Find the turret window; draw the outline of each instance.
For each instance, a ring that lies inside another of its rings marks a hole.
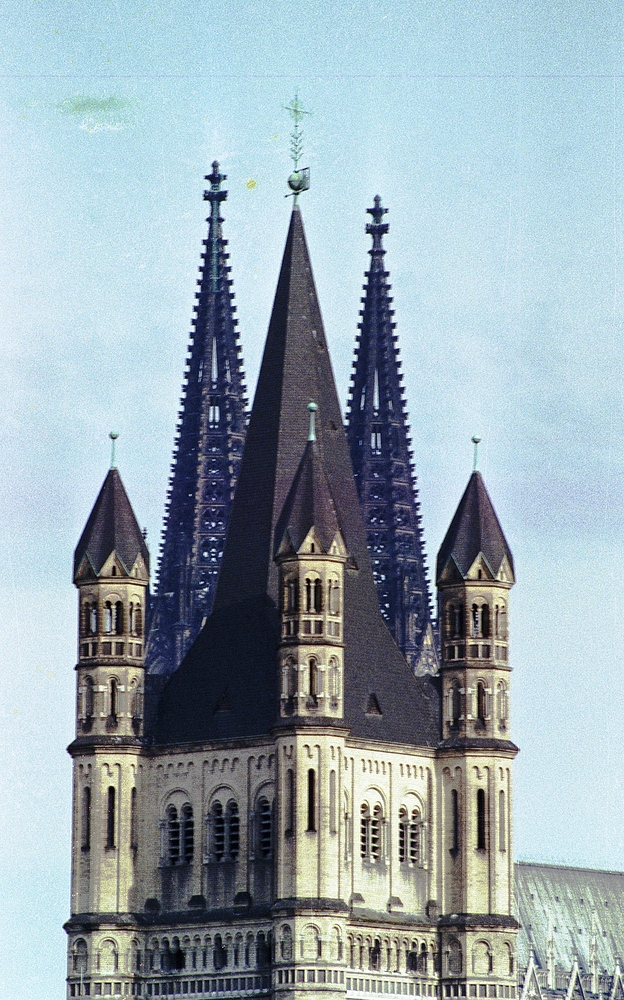
[[[481,605],[474,603],[471,608],[471,634],[473,638],[490,638],[490,611],[489,606],[485,603]]]
[[[290,579],[285,582],[283,594],[283,608],[285,613],[294,614],[298,612],[299,596],[298,583],[296,579]]]
[[[94,684],[91,677],[87,676],[85,679],[84,696],[84,716],[87,723],[91,722],[94,714]]]
[[[484,682],[478,681],[476,690],[477,706],[477,722],[485,727],[486,722],[487,708],[486,690]]]
[[[506,819],[505,796],[505,792],[501,789],[499,792],[499,851],[506,851]]]
[[[450,695],[451,705],[451,721],[454,726],[459,725],[462,713],[462,702],[461,687],[459,681],[455,680],[452,684]]]
[[[104,606],[104,632],[108,634],[112,633],[113,629],[113,611],[111,602],[107,601]]]
[[[319,670],[317,661],[314,657],[310,657],[308,665],[308,676],[309,706],[312,707],[316,707],[318,703],[318,696],[320,693],[320,685]]]
[[[118,681],[114,678],[109,681],[109,717],[112,722],[116,722],[118,714]]]
[[[340,583],[336,580],[330,580],[327,585],[328,599],[328,610],[331,615],[338,615],[340,612]]]
[[[463,638],[465,633],[464,620],[465,609],[463,603],[455,603],[448,605],[447,610],[446,622],[447,632],[449,638]]]
[[[124,631],[124,624],[123,605],[121,601],[117,601],[115,604],[114,613],[115,633],[120,636]]]
[[[91,833],[91,790],[89,786],[83,788],[82,809],[82,849],[86,851],[90,849]]]
[[[477,850],[486,850],[486,802],[485,791],[482,789],[477,789],[477,799],[476,803],[477,807]]]
[[[107,793],[107,812],[106,835],[106,847],[110,849],[115,848],[115,821],[116,817],[115,788],[110,786]]]
[[[322,600],[323,594],[321,581],[319,578],[313,579],[308,577],[305,581],[305,611],[308,613],[322,613]]]
[[[508,698],[506,685],[501,681],[497,686],[497,711],[499,727],[502,731],[507,727],[508,712]]]
[[[459,850],[459,797],[456,789],[451,789],[451,850],[455,852]]]
[[[495,628],[496,638],[503,640],[507,640],[507,613],[505,605],[497,605],[495,609]]]
[[[307,832],[316,832],[316,774],[314,769],[308,769],[308,813]]]

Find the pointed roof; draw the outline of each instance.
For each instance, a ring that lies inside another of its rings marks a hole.
[[[125,572],[129,575],[138,555],[142,555],[149,574],[149,552],[117,468],[113,467],[108,472],[74,553],[74,580],[85,556],[89,559],[95,575],[99,575],[105,563],[114,551],[124,568]]]
[[[221,186],[226,177],[215,160],[206,179],[211,184],[203,198],[210,203],[209,230],[202,259],[196,309],[184,380],[164,523],[156,592],[152,604],[146,654],[147,672],[168,674],[175,670],[211,610],[244,443],[246,427],[246,396],[233,293],[220,209],[228,194]]]
[[[435,643],[431,643],[432,613],[417,486],[412,459],[410,435],[391,297],[382,239],[390,227],[383,219],[388,210],[382,207],[380,196],[375,196],[374,207],[367,210],[373,219],[365,228],[373,240],[366,279],[347,413],[347,436],[363,514],[381,611],[399,646],[414,670],[436,671]]]
[[[504,559],[507,558],[513,576],[514,572],[513,556],[506,540],[480,472],[474,471],[471,476],[438,554],[437,565],[437,577],[438,583],[450,559],[453,559],[461,575],[465,578],[478,555],[483,555],[494,577],[498,575]]]
[[[437,686],[413,676],[380,616],[361,515],[300,212],[296,205],[292,212],[220,574],[213,613],[192,649],[164,691],[152,737],[159,743],[175,743],[266,734],[279,722],[278,667],[279,620],[278,607],[278,568],[274,559],[277,525],[297,474],[314,474],[314,457],[301,464],[301,445],[308,435],[307,404],[314,399],[318,405],[317,445],[337,518],[352,565],[345,573],[344,607],[345,723],[357,737],[432,746],[439,740],[439,696]],[[376,697],[384,718],[365,714],[372,692]],[[231,712],[215,711],[225,687]],[[314,483],[322,490],[317,474]]]
[[[309,440],[304,452],[282,512],[277,523],[274,538],[274,548],[276,556],[287,531],[295,552],[299,550],[310,530],[314,528],[326,553],[340,529],[334,503],[324,470],[316,441]]]

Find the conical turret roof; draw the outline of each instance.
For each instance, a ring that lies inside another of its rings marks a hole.
[[[506,557],[513,577],[514,572],[513,557],[503,532],[480,472],[474,471],[471,476],[438,554],[436,575],[438,584],[450,559],[453,560],[461,576],[465,578],[479,554],[483,556],[494,578],[498,574]]]
[[[344,611],[345,633],[344,719],[354,736],[432,746],[439,738],[439,699],[436,685],[414,677],[381,618],[346,440],[299,208],[295,205],[291,219],[249,427],[212,616],[164,692],[152,736],[161,744],[268,734],[278,721],[278,570],[274,559],[277,525],[301,462],[301,446],[307,435],[307,404],[313,399],[318,405],[317,446],[351,565],[345,572]],[[373,693],[382,714],[368,712]]]
[[[313,527],[325,552],[329,549],[340,528],[332,495],[323,467],[316,441],[308,441],[294,480],[275,530],[274,545],[276,556],[287,532],[295,551],[298,551]]]
[[[129,576],[138,554],[142,555],[149,574],[149,552],[117,468],[113,467],[108,472],[74,553],[74,580],[85,556],[89,559],[93,572],[97,576],[110,556],[114,551]]]

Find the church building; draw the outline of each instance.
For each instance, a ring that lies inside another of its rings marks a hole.
[[[438,631],[434,628],[382,243],[386,227],[378,198],[368,227],[373,243],[345,432],[297,197],[293,206],[252,412],[246,422],[243,378],[220,210],[224,177],[214,163],[207,195],[211,212],[183,398],[157,586],[149,604],[150,556],[117,468],[110,468],[74,554],[74,581],[78,591],[77,733],[69,749],[73,762],[72,890],[68,934],[67,997],[164,996],[370,999],[374,996],[516,998],[517,983],[512,834],[512,763],[517,751],[510,733],[509,596],[514,580],[513,558],[480,472],[472,472],[437,557]]]

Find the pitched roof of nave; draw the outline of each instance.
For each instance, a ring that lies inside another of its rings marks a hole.
[[[546,864],[515,863],[517,914],[521,927],[518,939],[518,961],[521,968],[527,965],[531,946],[535,949],[537,964],[544,969],[548,963],[548,954],[551,949],[556,964],[565,972],[570,972],[576,954],[582,971],[589,972],[591,967],[591,951],[595,949],[599,973],[613,974],[616,959],[624,957],[624,873]]]
[[[439,738],[439,696],[437,686],[428,678],[415,679],[381,618],[336,390],[299,207],[293,207],[241,468],[212,616],[163,693],[152,735],[157,744],[181,743],[267,734],[278,721],[278,572],[274,557],[276,527],[303,456],[308,429],[307,404],[313,399],[318,405],[315,437],[352,567],[346,569],[344,589],[344,721],[355,737],[424,746],[434,746]],[[383,714],[366,714],[373,693]]]
[[[107,474],[74,553],[74,579],[85,556],[89,559],[96,577],[112,553],[115,552],[129,575],[138,555],[142,555],[149,573],[149,552],[117,468],[112,466]]]
[[[436,578],[438,582],[450,559],[453,559],[462,577],[466,577],[479,553],[483,555],[494,577],[498,574],[505,557],[507,557],[513,575],[513,557],[507,542],[480,472],[474,471],[471,476],[443,542],[438,553]]]

